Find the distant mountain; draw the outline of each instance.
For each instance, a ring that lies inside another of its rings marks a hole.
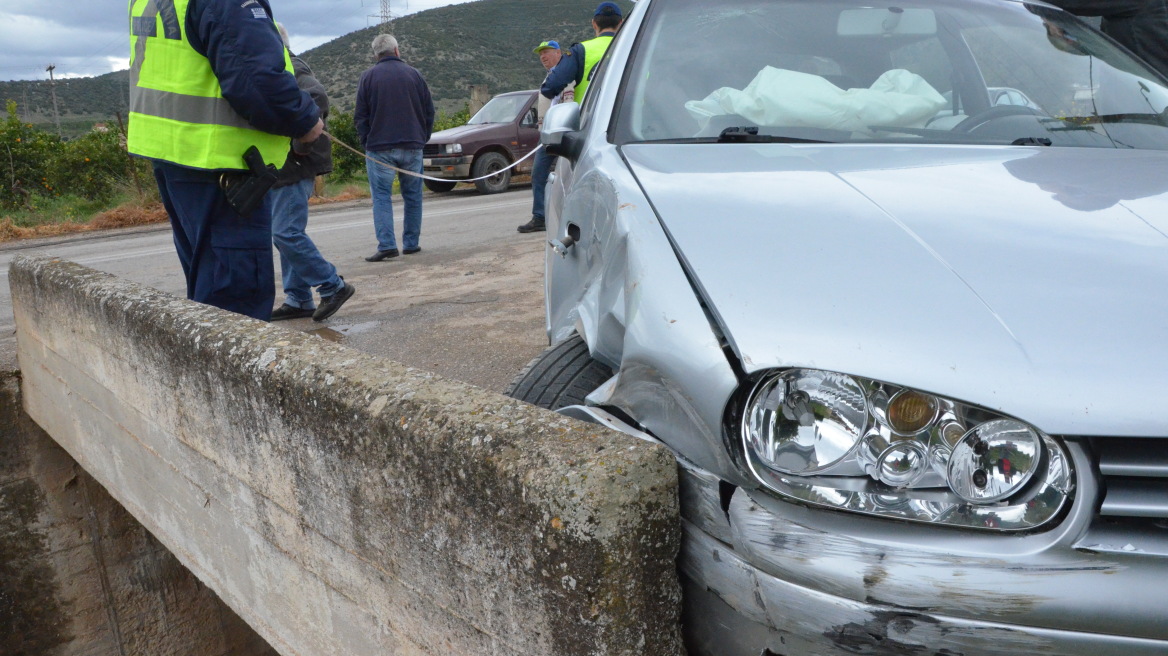
[[[423,74],[440,109],[450,112],[460,110],[468,100],[470,85],[486,84],[491,94],[537,87],[545,73],[532,49],[543,40],[557,39],[563,47],[592,37],[591,16],[599,0],[481,0],[422,12],[395,20],[389,31],[398,39],[403,59]],[[329,91],[332,102],[342,111],[352,111],[359,74],[374,63],[370,47],[373,39],[383,29],[379,26],[354,32],[301,54]],[[626,12],[634,6],[628,0],[619,3]]]
[[[88,131],[94,122],[113,122],[119,112],[125,119],[128,109],[128,71],[119,71],[96,77],[57,79],[55,89],[63,134],[69,135]],[[0,82],[0,105],[6,106],[9,100],[17,103],[17,114],[21,119],[49,131],[55,130],[52,91],[49,80],[39,81],[20,81]],[[8,117],[0,106],[0,119]]]
[[[449,113],[458,112],[469,99],[471,85],[485,84],[492,94],[538,86],[545,74],[531,48],[545,39],[557,39],[565,48],[571,43],[593,37],[590,20],[598,0],[481,0],[421,12],[395,20],[388,31],[398,38],[404,60],[419,70],[428,82],[438,108]],[[56,92],[63,130],[67,135],[87,131],[94,121],[113,122],[117,113],[125,117],[128,110],[128,72],[122,71],[95,77],[57,80]],[[334,106],[340,111],[352,111],[359,75],[375,62],[369,45],[383,27],[377,26],[354,32],[300,54],[328,90]],[[46,130],[55,130],[50,85],[47,80],[0,82],[0,103],[16,101],[19,116]],[[617,2],[627,12],[634,5],[628,0]]]

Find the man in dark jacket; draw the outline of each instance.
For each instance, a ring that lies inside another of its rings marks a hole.
[[[1079,16],[1095,16],[1102,17],[1101,29],[1163,75],[1168,76],[1168,0],[1047,0],[1052,4]]]
[[[388,34],[379,34],[371,43],[378,62],[362,74],[358,86],[354,119],[360,142],[368,157],[366,164],[373,204],[373,218],[378,245],[376,253],[364,259],[373,263],[400,255],[395,238],[391,197],[396,172],[382,164],[421,174],[423,169],[422,149],[432,133],[435,111],[428,85],[419,72],[401,60],[396,39]],[[411,254],[421,251],[419,243],[422,214],[422,178],[403,174],[399,183],[405,207],[404,227],[402,235],[402,253]]]
[[[187,282],[187,295],[190,299],[264,320],[270,319],[275,293],[271,238],[271,208],[261,176],[249,177],[250,202],[241,202],[221,189],[221,179],[247,179],[244,152],[254,152],[258,167],[284,164],[289,136],[311,143],[324,129],[313,100],[298,89],[274,23],[268,0],[253,0],[245,4],[226,0],[193,0],[181,4],[134,0],[129,4],[131,53],[128,150],[134,155],[151,159],[161,198],[172,224],[174,242]]]
[[[316,176],[332,171],[331,141],[323,135],[310,144],[293,143],[287,160],[271,193],[273,208],[273,241],[279,253],[285,298],[284,304],[272,311],[271,321],[310,317],[319,322],[333,315],[356,291],[339,276],[334,265],[324,259],[306,231],[308,216],[308,201],[312,193]],[[319,109],[321,120],[328,120],[329,102],[324,86],[314,77],[309,65],[289,50],[298,86],[312,97]],[[312,287],[317,287],[321,300],[319,308],[313,304]],[[285,46],[290,47],[286,30],[280,25],[279,30]]]

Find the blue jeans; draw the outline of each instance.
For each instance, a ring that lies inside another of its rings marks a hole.
[[[373,217],[379,252],[397,248],[395,237],[393,211],[391,200],[393,182],[398,173],[367,160],[366,165],[373,205]],[[405,208],[404,226],[402,236],[402,248],[407,249],[419,248],[422,215],[422,179],[414,176],[402,175],[400,183],[400,188]],[[369,157],[401,169],[421,174],[423,169],[422,149],[393,149],[385,151],[366,151]]]
[[[315,244],[305,232],[308,218],[308,201],[313,189],[314,179],[308,178],[297,183],[272,190],[270,194],[273,206],[272,240],[279,252],[283,284],[287,305],[303,309],[315,308],[311,287],[318,287],[319,294],[323,298],[333,295],[345,285],[338,275],[335,266],[323,258]]]
[[[533,169],[531,174],[533,199],[532,217],[541,221],[545,221],[545,209],[546,187],[551,168],[557,156],[549,154],[544,148],[534,156]]]
[[[192,169],[158,161],[153,164],[155,178],[172,227],[174,244],[187,281],[187,298],[196,301],[265,321],[270,320],[275,294],[274,271],[272,260],[271,199],[266,195],[261,206],[247,216],[241,216],[228,203],[218,183],[219,173]]]

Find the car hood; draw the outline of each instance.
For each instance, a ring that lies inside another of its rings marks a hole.
[[[1168,152],[1087,149],[866,145],[676,144],[625,146],[622,152],[747,371],[796,366],[839,371],[909,386],[988,407],[1027,420],[1050,434],[1168,436],[1168,413],[1164,412],[1168,367]]]
[[[495,128],[507,124],[490,123],[485,124],[465,125],[455,127],[435,132],[431,136],[428,143],[435,144],[439,144],[454,143],[488,129]]]

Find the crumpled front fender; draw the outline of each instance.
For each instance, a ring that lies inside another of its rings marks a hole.
[[[619,408],[684,458],[737,484],[755,486],[734,463],[723,439],[722,422],[725,405],[737,389],[738,380],[661,223],[614,146],[589,149],[574,168],[563,166],[555,190],[549,190],[548,234],[550,241],[578,233],[575,243],[562,257],[548,248],[546,275],[549,336],[554,343],[578,331],[588,344],[593,357],[615,368],[617,375],[589,398],[590,402]]]

